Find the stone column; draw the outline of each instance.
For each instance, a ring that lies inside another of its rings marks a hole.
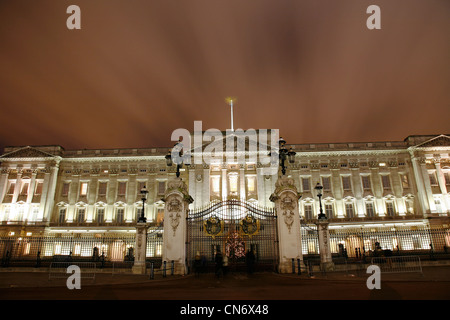
[[[136,229],[135,250],[135,258],[134,263],[131,271],[135,274],[145,274],[146,270],[146,264],[145,266],[146,258],[147,236],[148,223],[137,223]]]
[[[174,274],[183,275],[187,273],[186,266],[186,221],[189,204],[193,202],[192,197],[188,194],[188,190],[186,185],[181,178],[173,178],[168,181],[167,187],[164,198],[165,205],[164,216],[163,260],[166,261],[169,267],[174,260]]]
[[[275,191],[270,197],[270,201],[274,202],[277,218],[278,241],[279,249],[279,259],[278,272],[283,273],[292,273],[292,258],[296,262],[298,258],[303,262],[301,242],[301,231],[299,210],[298,205],[298,201],[301,196],[298,192],[293,179],[282,175],[275,184]]]
[[[317,223],[319,242],[320,261],[321,271],[334,271],[334,264],[332,260],[330,245],[329,228],[328,230],[329,222],[325,219],[320,219]]]

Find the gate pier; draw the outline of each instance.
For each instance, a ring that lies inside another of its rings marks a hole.
[[[179,275],[187,274],[186,263],[186,220],[189,204],[193,202],[193,198],[189,195],[187,185],[181,180],[183,179],[177,177],[169,180],[168,182],[163,201],[165,202],[164,217],[163,255],[162,260],[168,262],[174,261],[174,274]]]
[[[276,181],[274,193],[270,197],[270,201],[274,202],[277,218],[277,223],[279,246],[279,258],[278,273],[292,273],[292,259],[303,261],[301,239],[300,217],[299,212],[298,201],[301,196],[298,192],[293,179],[283,175]]]

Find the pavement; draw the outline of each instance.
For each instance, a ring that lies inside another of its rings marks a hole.
[[[368,290],[366,282],[370,275],[362,272],[339,272],[324,274],[318,273],[312,277],[306,274],[255,273],[250,275],[245,273],[229,273],[219,279],[213,274],[201,274],[198,278],[194,275],[180,276],[169,276],[163,278],[161,274],[156,274],[154,279],[150,279],[148,275],[97,273],[94,279],[81,279],[81,289],[69,290],[66,285],[67,278],[49,280],[49,274],[45,272],[0,272],[0,300],[153,300],[187,300],[191,301],[214,300],[378,300],[450,300],[450,266],[423,267],[423,273],[381,274],[381,289]]]
[[[386,314],[390,316],[417,317],[417,310],[431,310],[429,306],[436,308],[443,306],[443,301],[450,299],[450,266],[423,267],[423,273],[381,274],[381,289],[368,289],[366,282],[370,274],[359,272],[337,272],[325,274],[318,273],[311,277],[307,274],[245,273],[231,272],[220,278],[210,274],[175,276],[156,274],[154,279],[150,279],[148,275],[112,274],[105,270],[95,274],[95,279],[81,279],[81,288],[69,290],[66,284],[67,278],[49,280],[49,274],[43,270],[14,271],[0,269],[0,306],[5,310],[16,310],[22,318],[33,317],[42,312],[50,312],[56,316],[62,315],[76,317],[112,317],[141,315],[146,316],[164,315],[170,319],[199,318],[249,318],[279,319],[297,314],[303,316],[367,315],[372,313]]]

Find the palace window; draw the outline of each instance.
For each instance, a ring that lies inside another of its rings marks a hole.
[[[444,172],[445,183],[446,185],[450,185],[450,172]]]
[[[390,183],[389,175],[383,175],[381,176],[383,189],[390,189],[391,186]]]
[[[118,185],[118,195],[121,196],[125,196],[126,194],[126,190],[127,182],[119,182]]]
[[[365,203],[366,209],[366,216],[369,217],[374,217],[375,215],[374,207],[374,203],[371,201],[369,201]]]
[[[303,192],[310,192],[310,178],[302,178],[302,186]]]
[[[220,191],[220,176],[212,176],[211,179],[211,183],[212,193],[216,195],[219,195]]]
[[[24,195],[28,195],[29,182],[25,182],[22,184],[21,193],[19,194]]]
[[[97,223],[103,223],[104,221],[104,215],[105,209],[103,208],[98,208],[97,211]]]
[[[346,204],[345,202],[346,217],[349,218],[353,218],[354,216],[354,207],[352,202],[347,202]]]
[[[60,208],[59,213],[59,223],[61,224],[65,222],[66,220],[66,208]]]
[[[85,208],[79,208],[77,214],[77,222],[79,223],[83,223],[85,220]]]
[[[164,195],[166,188],[166,182],[164,181],[158,181],[158,195]]]
[[[328,219],[330,219],[334,218],[333,205],[334,204],[329,203],[327,204],[325,204],[325,214]]]
[[[366,175],[363,175],[362,177],[362,181],[363,189],[366,190],[370,190],[371,188],[370,176]]]
[[[247,187],[248,193],[254,193],[255,191],[255,177],[251,176],[249,177],[247,177]]]
[[[450,185],[450,172],[446,171],[448,172],[444,172],[444,175],[445,183],[447,186]]]
[[[391,217],[395,216],[395,210],[393,201],[386,201],[386,211],[387,215]]]
[[[313,219],[313,215],[312,206],[311,204],[306,204],[305,203],[304,208],[305,219],[309,219],[307,220]]]
[[[116,222],[121,223],[123,223],[124,219],[124,208],[117,208],[116,217]]]
[[[99,185],[99,193],[98,191],[99,196],[104,196],[106,195],[107,187],[107,182],[100,182]]]
[[[326,191],[331,191],[331,188],[330,177],[322,177],[322,182],[323,190]]]
[[[437,186],[438,184],[436,176],[436,173],[434,172],[430,172],[429,174],[430,184],[433,186]]]
[[[401,175],[401,179],[402,187],[405,188],[409,188],[409,182],[407,174],[403,174]]]
[[[350,176],[343,176],[342,179],[343,190],[351,190],[351,185]]]
[[[41,195],[42,193],[43,186],[43,182],[38,182],[36,186],[35,195]]]
[[[88,187],[88,183],[86,182],[82,182],[80,186],[80,195],[82,196],[86,196],[87,194]]]
[[[10,182],[9,188],[8,189],[8,193],[6,194],[10,195],[13,195],[14,193],[16,183],[14,182]]]
[[[232,193],[236,193],[238,188],[238,176],[235,174],[230,174],[229,176],[230,192]]]
[[[68,182],[64,182],[66,183],[63,183],[61,195],[64,196],[68,196],[70,185],[70,183]]]

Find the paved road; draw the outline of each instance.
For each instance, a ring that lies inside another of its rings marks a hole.
[[[373,299],[394,300],[433,300],[450,299],[450,267],[434,268],[424,269],[424,275],[415,274],[391,275],[381,276],[381,290],[369,290],[366,285],[366,275],[331,274],[325,278],[319,275],[315,278],[311,278],[306,275],[285,275],[266,273],[249,275],[240,273],[228,274],[223,278],[217,279],[211,274],[205,274],[197,278],[191,275],[184,277],[177,276],[150,280],[148,276],[97,274],[95,282],[85,279],[81,280],[81,290],[68,290],[65,284],[65,279],[54,280],[48,281],[47,273],[10,273],[0,272],[0,299],[5,300],[48,300],[62,299],[67,300],[173,300],[284,300],[369,300]]]

